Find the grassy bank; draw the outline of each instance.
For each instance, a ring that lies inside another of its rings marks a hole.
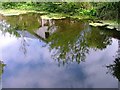
[[[27,9],[28,13],[29,11],[44,12],[42,11],[47,12],[51,15],[47,15],[47,16],[52,17],[60,17],[62,16],[83,19],[83,18],[88,19],[95,19],[95,18],[103,20],[116,20],[119,8],[119,4],[120,4],[119,2],[101,2],[97,3],[93,2],[32,2],[28,1],[30,2],[6,2],[0,3],[0,8],[3,9],[7,10],[11,9],[18,10],[21,10],[17,12],[17,14],[21,13],[25,13]],[[9,12],[9,13],[16,12],[10,10]]]
[[[28,13],[30,12],[43,14],[47,14],[47,12],[43,11],[38,11],[40,12],[33,10],[27,10],[15,9],[2,9],[0,10],[0,14],[1,14],[5,16],[18,15]]]
[[[98,18],[95,16],[78,14],[74,14],[72,15],[68,13],[64,13],[54,12],[56,13],[45,11],[40,10],[42,11],[31,10],[33,9],[29,10],[25,9],[27,10],[20,9],[1,9],[0,11],[0,15],[1,14],[4,16],[18,15],[27,13],[31,12],[36,13],[40,13],[42,19],[59,19],[68,18],[72,18],[82,20],[88,20],[91,26],[96,26],[94,27],[99,26],[106,26],[107,24],[107,27],[105,28],[112,29],[117,29],[118,31],[118,24],[117,20],[114,19],[110,20],[103,20],[99,18]]]
[[[67,14],[63,13],[56,13],[58,12],[55,13],[44,11],[28,10],[14,9],[2,9],[0,10],[0,14],[1,14],[5,16],[18,15],[28,13],[30,12],[43,14],[42,17],[42,18],[47,19],[59,19],[68,17],[72,18],[83,19],[95,19],[95,17],[87,15],[72,15],[65,13]]]

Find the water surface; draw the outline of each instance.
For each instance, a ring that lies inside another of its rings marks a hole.
[[[29,14],[24,14],[16,16],[11,16],[3,17],[5,16],[0,16],[1,21],[0,22],[0,59],[6,64],[2,77],[2,84],[3,88],[62,88],[118,88],[118,79],[110,73],[108,68],[106,66],[113,64],[115,60],[119,55],[118,50],[120,46],[120,37],[119,32],[115,31],[108,30],[104,28],[90,27],[87,21],[71,19],[70,18],[58,20],[46,19],[40,19],[41,14],[31,13],[27,13]]]

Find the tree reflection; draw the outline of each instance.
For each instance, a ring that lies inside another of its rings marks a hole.
[[[0,60],[0,89],[2,89],[2,82],[1,84],[2,80],[1,82],[2,78],[2,75],[4,71],[4,66],[5,68],[6,64],[4,64],[4,62]]]
[[[92,27],[92,30],[86,34],[85,39],[86,37],[87,43],[88,44],[90,48],[103,50],[104,49],[109,45],[112,43],[112,38],[110,34],[104,31],[107,31],[105,30],[106,29],[102,30],[98,28]]]
[[[23,52],[25,56],[27,52],[26,47],[26,46],[30,46],[26,43],[28,42],[25,40],[25,34],[24,30],[20,31],[23,33],[19,34],[17,30],[11,26],[10,27],[10,23],[9,25],[5,20],[1,20],[0,23],[0,30],[1,30],[3,35],[6,35],[7,31],[10,35],[13,35],[17,37],[15,38],[19,37],[21,41],[21,43],[20,50],[23,51]]]
[[[22,37],[20,33],[19,35],[21,38],[21,49],[25,55],[27,52],[27,46],[29,46],[25,38],[25,31],[27,31],[34,35],[36,35],[40,37],[39,39],[41,39],[47,43],[45,44],[49,44],[49,47],[52,53],[52,57],[56,60],[57,60],[61,63],[65,64],[66,63],[75,61],[79,63],[82,61],[85,61],[87,53],[88,55],[91,48],[95,50],[97,49],[101,50],[105,49],[108,45],[110,45],[112,41],[112,37],[118,37],[118,33],[116,32],[113,33],[112,31],[101,30],[101,29],[95,27],[91,28],[87,22],[75,20],[76,19],[63,19],[59,20],[45,19],[40,19],[40,14],[30,13],[29,14],[25,14],[17,16],[14,16],[4,17],[7,22],[11,24],[12,28],[13,27],[15,28],[11,30],[8,30],[10,33],[16,31],[14,32],[18,32],[19,29],[22,33]]]
[[[112,75],[118,79],[118,87],[120,90],[120,57],[117,58],[116,57],[114,63],[106,67],[110,70],[108,72],[112,74],[110,75]]]
[[[118,42],[118,47],[119,45],[118,50],[118,55],[115,59],[114,63],[106,67],[108,68],[110,73],[119,80],[120,83],[120,39]]]
[[[10,33],[12,35],[16,35],[14,36],[19,37],[20,36],[16,30],[12,27],[9,25],[11,24],[9,24],[4,20],[0,20],[0,30],[3,32],[1,33],[5,35],[6,32]]]
[[[79,63],[85,59],[85,55],[84,52],[88,52],[88,48],[85,46],[86,41],[84,37],[84,34],[86,32],[80,32],[82,29],[83,27],[81,26],[85,24],[80,23],[82,24],[79,24],[79,27],[77,22],[76,24],[75,21],[69,20],[60,20],[54,24],[56,24],[57,27],[58,25],[57,31],[52,35],[51,36],[51,37],[47,39],[50,44],[51,49],[55,49],[54,53],[53,55],[54,59],[58,60],[59,62],[63,61],[63,65],[65,63],[69,63],[67,62],[76,60]],[[83,35],[80,36],[80,33],[82,33]],[[81,45],[84,45],[82,48]]]
[[[17,30],[26,30],[30,32],[31,33],[33,33],[33,29],[34,30],[38,29],[41,25],[41,23],[39,19],[40,19],[40,15],[38,14],[32,13],[28,13],[30,14],[23,14],[16,16],[8,16],[4,18],[7,22],[11,24],[11,26],[15,28]]]
[[[120,90],[120,40],[118,40],[118,52],[116,53],[118,53],[116,58],[115,59],[113,64],[111,64],[108,66],[107,67],[109,71],[107,72],[109,73],[118,79],[118,87]]]
[[[27,46],[29,46],[29,44],[28,44],[26,39],[24,35],[25,33],[26,32],[22,31],[23,35],[22,33],[20,40],[21,42],[20,46],[21,44],[20,49],[23,53],[26,57],[27,51]]]
[[[3,61],[0,61],[0,79],[1,77],[1,76],[4,70],[4,67],[6,64],[5,65]]]
[[[106,67],[109,68],[111,74],[115,77],[120,81],[120,57],[119,57],[115,59],[114,64],[112,64]]]
[[[86,56],[89,52],[90,47],[91,48],[95,49],[99,49],[101,50],[106,48],[106,46],[111,44],[111,38],[105,33],[101,31],[97,28],[91,28],[88,24],[88,23],[83,22],[79,22],[75,20],[71,20],[69,19],[67,20],[59,20],[55,22],[55,25],[58,26],[57,29],[57,31],[50,36],[47,40],[49,43],[51,51],[52,49],[53,51],[53,58],[57,60],[61,63],[61,61],[64,65],[66,63],[75,61],[79,63],[82,61],[85,61],[86,57]]]

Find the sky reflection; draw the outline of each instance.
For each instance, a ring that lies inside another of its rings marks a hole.
[[[6,65],[5,70],[3,74],[3,87],[6,88],[54,88],[58,88],[62,87],[67,88],[65,87],[74,88],[80,87],[85,88],[89,87],[94,88],[113,88],[117,87],[118,83],[116,79],[114,79],[111,75],[107,74],[106,75],[107,70],[105,66],[113,62],[114,58],[113,56],[115,55],[117,50],[118,50],[118,43],[116,39],[112,39],[113,43],[105,49],[101,51],[99,50],[95,51],[91,49],[90,48],[90,53],[86,58],[85,62],[81,62],[80,64],[77,64],[77,62],[70,63],[63,66],[58,67],[58,62],[52,59],[51,57],[51,53],[49,50],[49,46],[43,47],[45,43],[35,38],[23,37],[25,38],[15,38],[15,37],[8,34],[4,36],[0,33],[0,42],[2,42],[0,45],[0,54],[2,59]],[[26,45],[25,48],[21,49],[22,45]],[[24,53],[24,49],[26,49],[26,53]],[[27,44],[21,44],[21,42],[25,43]]]

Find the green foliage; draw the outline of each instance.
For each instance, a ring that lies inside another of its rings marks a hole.
[[[114,64],[112,64],[106,67],[109,69],[110,69],[110,73],[120,81],[120,57],[119,57],[115,59]]]
[[[79,11],[80,16],[81,15],[85,15],[94,16],[96,15],[96,10],[94,9],[89,10],[85,9],[83,9]]]
[[[101,49],[101,50],[106,48],[108,44],[109,45],[110,45],[112,41],[111,40],[109,37],[108,38],[106,34],[110,34],[109,35],[111,34],[107,32],[105,32],[105,28],[103,31],[98,28],[93,27],[91,32],[88,32],[85,37],[89,46],[90,47],[96,49]],[[112,33],[113,33],[113,32],[112,31]]]
[[[58,26],[58,28],[56,32],[52,34],[48,39],[47,37],[47,41],[51,43],[49,44],[51,49],[59,50],[55,53],[54,57],[58,57],[54,59],[60,60],[58,61],[65,60],[66,62],[68,61],[72,61],[76,60],[79,64],[81,62],[79,61],[84,61],[86,57],[86,53],[87,55],[89,52],[89,48],[95,49],[95,50],[99,49],[97,50],[102,50],[106,48],[107,46],[111,44],[111,42],[112,42],[110,37],[113,35],[113,32],[109,33],[110,31],[105,32],[105,28],[104,30],[102,30],[99,28],[92,28],[92,29],[88,26],[81,22],[81,23],[79,22],[74,21],[76,20],[58,20],[57,22],[56,20],[55,26]],[[117,33],[116,31],[115,33]]]
[[[118,8],[120,3],[118,2],[106,2],[102,3],[96,3],[97,17],[98,17],[102,19],[117,19],[118,17]]]
[[[28,10],[28,9],[40,11],[46,11],[54,13],[63,13],[71,15],[82,15],[95,16],[101,19],[117,19],[118,15],[117,17],[119,5],[120,3],[118,2],[101,2],[97,3],[91,2],[76,2],[78,3],[74,2],[5,2],[3,3],[2,4],[2,8],[9,9],[23,9]]]
[[[32,9],[33,8],[33,4],[32,3],[20,2],[4,2],[6,3],[2,3],[2,8],[5,9]]]
[[[5,17],[6,21],[11,24],[12,28],[13,27],[15,28],[11,30],[12,29],[8,30],[13,32],[15,29],[15,31],[18,30],[30,30],[28,31],[32,33],[32,31],[38,28],[39,26],[40,28],[40,24],[39,21],[38,21],[40,17],[39,14],[35,15],[34,13],[28,13],[30,14],[25,14],[17,16],[14,16],[14,19],[13,16]],[[15,22],[17,23],[14,23]]]
[[[38,13],[30,13],[28,14],[23,14],[16,16],[10,16],[4,17],[4,18],[8,24],[9,22],[10,24],[14,29],[15,26],[15,29],[10,30],[6,30],[10,33],[12,33],[17,36],[17,35],[15,32],[15,31],[20,30],[27,31],[34,35],[36,35],[36,30],[41,30],[41,29],[46,31],[45,27],[50,33],[50,36],[47,38],[41,40],[43,40],[48,43],[49,43],[49,46],[50,50],[56,50],[56,52],[52,55],[54,59],[61,61],[61,60],[65,63],[69,62],[67,61],[72,61],[72,62],[76,60],[79,63],[85,60],[86,56],[89,52],[89,48],[101,50],[105,49],[108,45],[110,45],[112,41],[111,37],[118,38],[119,38],[119,34],[117,31],[113,31],[107,30],[103,28],[99,27],[100,28],[95,27],[93,28],[89,27],[88,23],[83,21],[75,20],[77,19],[73,19],[67,18],[69,19],[56,20],[50,19],[46,21],[45,19],[40,19],[40,14]],[[41,35],[37,34],[37,35],[40,39],[42,38]],[[5,25],[5,23],[4,22],[1,26]],[[55,29],[55,33],[54,31]],[[45,26],[42,26],[43,25]]]
[[[52,36],[50,36],[47,40],[49,43],[50,41],[50,47],[53,49],[58,49],[57,53],[55,53],[54,57],[59,57],[54,59],[57,59],[58,61],[62,61],[61,60],[65,62],[69,61],[73,61],[76,60],[76,62],[80,63],[80,61],[84,61],[86,57],[86,53],[88,53],[88,47],[86,43],[86,38],[85,40],[84,35],[80,35],[84,33],[83,31],[82,33],[83,27],[83,23],[78,22],[77,24],[77,22],[73,20],[74,21],[70,20],[72,21],[68,20],[64,20],[64,23],[62,20],[60,21],[61,20],[57,21],[55,25],[60,27],[58,29]]]
[[[0,77],[2,75],[3,71],[3,69],[5,65],[1,60],[0,63]]]

